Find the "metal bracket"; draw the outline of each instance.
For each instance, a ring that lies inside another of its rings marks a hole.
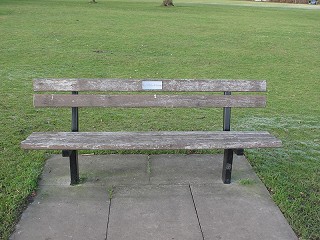
[[[62,150],[62,157],[70,157],[72,152],[72,150]]]
[[[244,155],[244,149],[240,148],[238,149],[233,149],[234,153],[239,156],[242,155],[240,156]]]

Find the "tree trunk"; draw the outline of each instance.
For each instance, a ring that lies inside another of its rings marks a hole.
[[[163,0],[163,6],[174,6],[173,1],[174,0]]]

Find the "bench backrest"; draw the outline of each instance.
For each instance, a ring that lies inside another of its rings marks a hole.
[[[34,94],[34,106],[37,107],[226,107],[265,107],[266,103],[266,96],[262,95],[231,95],[231,92],[266,92],[266,81],[248,80],[195,80],[191,79],[173,80],[146,80],[124,79],[34,79],[34,91],[39,92],[71,92],[74,94]],[[202,92],[223,92],[225,95],[207,94],[199,93]],[[153,92],[150,94],[133,94],[133,92]],[[90,92],[111,92],[108,94],[94,94]],[[177,92],[192,92],[192,94],[173,94]],[[129,92],[127,93],[115,94],[112,92]],[[80,92],[88,92],[90,93],[77,95]]]

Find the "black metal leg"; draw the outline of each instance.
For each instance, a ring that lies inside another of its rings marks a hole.
[[[224,184],[230,184],[231,182],[232,165],[233,161],[233,150],[231,149],[225,149],[224,152],[223,168],[222,171],[222,180]]]
[[[72,150],[70,156],[69,155],[70,165],[70,169],[71,181],[71,185],[74,185],[79,183],[79,173],[78,158],[78,154],[76,150]]]
[[[71,185],[74,185],[79,183],[79,175],[78,156],[78,152],[75,150],[71,150],[70,153],[69,157],[70,163],[70,169],[71,181]],[[72,124],[71,128],[72,132],[78,132],[79,130],[79,120],[78,107],[72,107]],[[77,91],[73,91],[72,93],[73,95],[77,95],[78,93]]]

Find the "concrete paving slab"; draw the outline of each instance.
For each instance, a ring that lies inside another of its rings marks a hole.
[[[68,239],[87,240],[105,239],[109,207],[108,191],[103,187],[66,186],[46,186],[41,188],[33,203],[29,205],[23,214],[10,240],[64,240]]]
[[[193,154],[189,155],[150,155],[151,170],[150,183],[153,184],[194,184],[217,183],[222,183],[221,177],[222,173],[223,155],[221,154],[216,155],[204,154]],[[244,156],[239,156],[235,155],[234,159],[232,177],[232,181],[235,182],[241,179],[257,178]]]
[[[95,185],[108,186],[110,187],[114,185],[130,185],[149,184],[149,177],[147,168],[148,166],[148,155],[129,155],[131,154],[124,155],[113,154],[109,155],[79,155],[79,174],[83,185]],[[69,158],[58,155],[54,155],[49,159],[48,159],[44,168],[40,183],[40,185],[70,185],[70,181]]]
[[[108,240],[137,239],[142,240],[181,239],[185,240],[192,239],[226,239],[230,240],[237,239],[270,239],[293,240],[297,238],[280,211],[272,201],[267,190],[258,178],[244,156],[235,156],[232,179],[232,185],[223,185],[221,179],[222,155],[159,155],[151,156],[148,163],[148,155],[121,155],[79,156],[80,176],[85,179],[80,185],[70,186],[70,179],[68,158],[63,158],[57,154],[47,161],[44,169],[39,192],[34,201],[24,212],[10,240],[43,239],[47,240],[72,239],[105,239],[108,235]],[[109,216],[109,191],[112,187],[114,191],[110,205],[111,212]],[[246,185],[241,185],[241,179],[249,179]]]
[[[234,183],[230,185],[218,184],[196,185],[191,186],[195,204],[204,236],[204,239],[235,240],[293,240],[298,239],[278,208],[271,199],[268,192],[260,181],[256,181],[248,185],[242,185],[238,183]]]
[[[111,202],[110,217],[107,238],[109,240],[120,240],[124,239],[137,240],[166,240],[170,239],[180,240],[203,240],[199,226],[190,191],[189,186],[177,186],[169,185],[163,186],[148,185],[148,186],[117,188]]]

